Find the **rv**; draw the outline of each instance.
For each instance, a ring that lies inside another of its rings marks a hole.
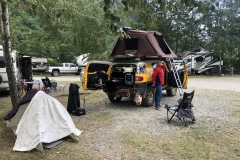
[[[211,73],[219,73],[219,71],[223,64],[223,60],[216,59],[210,52],[205,51],[203,52],[189,52],[185,53],[181,59],[181,63],[179,59],[175,61],[175,62],[177,69],[181,69],[183,68],[182,65],[183,61],[185,63],[189,73],[195,73],[196,75],[203,74],[209,75]]]
[[[3,52],[3,48],[1,44],[0,46],[0,89],[1,93],[3,91],[9,91],[9,87],[8,78],[6,70],[5,60]],[[11,52],[11,54],[12,60],[14,72],[15,73],[15,77],[18,78],[18,73],[17,62],[16,51],[15,51]]]
[[[17,54],[17,52],[15,50],[10,53],[11,55],[11,59],[13,66],[13,71],[15,75],[17,81],[22,78],[24,77],[23,72],[22,72],[24,68],[26,68],[29,63],[31,63],[31,57],[29,56],[22,56],[21,54]],[[3,48],[1,44],[0,47],[0,92],[5,91],[9,91],[9,83],[7,74],[6,70],[5,57],[4,59]]]
[[[35,72],[46,72],[48,67],[47,58],[37,57],[32,57],[31,61],[32,59],[32,71]]]
[[[85,53],[87,54],[83,54],[77,57],[76,56],[77,63],[79,67],[78,73],[80,76],[81,78],[83,76],[85,67],[87,63],[88,59],[89,53]]]

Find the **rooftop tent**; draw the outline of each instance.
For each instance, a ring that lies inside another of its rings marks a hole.
[[[177,57],[176,55],[171,49],[168,45],[160,32],[152,31],[147,31],[132,29],[126,29],[125,32],[128,38],[124,38],[124,39],[119,38],[112,52],[111,57],[114,58],[121,58],[121,57],[125,58],[130,56],[131,57],[145,58],[150,57],[156,56],[159,57]]]
[[[14,151],[29,151],[35,148],[39,150],[43,150],[44,145],[47,145],[55,142],[65,137],[69,136],[76,140],[77,140],[77,136],[81,135],[81,131],[76,128],[72,120],[65,107],[58,101],[54,98],[48,95],[42,91],[38,91],[33,93],[29,92],[23,97],[21,102],[27,102],[21,104],[17,109],[15,108],[6,116],[4,118],[7,122],[7,126],[13,130],[17,137],[15,144],[13,148]]]

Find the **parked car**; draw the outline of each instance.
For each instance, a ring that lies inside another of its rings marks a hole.
[[[70,73],[79,74],[79,67],[72,63],[61,63],[61,66],[49,66],[47,72],[48,72],[53,76],[58,76],[60,74]]]

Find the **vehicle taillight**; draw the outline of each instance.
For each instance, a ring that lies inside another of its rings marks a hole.
[[[136,76],[135,79],[137,81],[143,81],[143,77],[141,76]]]

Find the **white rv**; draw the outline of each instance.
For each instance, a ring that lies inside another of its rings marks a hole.
[[[85,53],[87,54],[83,54],[77,57],[76,56],[77,63],[79,66],[84,67],[86,66],[89,54],[90,53]]]
[[[32,57],[31,62],[32,60],[32,71],[35,72],[46,72],[48,67],[47,58],[37,57]]]
[[[6,69],[5,61],[4,57],[2,44],[1,46],[0,44],[0,91],[9,91],[9,87],[7,74]],[[13,67],[16,78],[18,78],[18,73],[17,62],[16,51],[12,51],[14,52],[11,52],[12,62],[13,63]]]
[[[78,72],[81,78],[83,76],[85,67],[88,61],[88,59],[89,53],[85,53],[87,54],[83,54],[77,57],[76,56],[77,63],[79,66],[79,71]]]
[[[212,53],[205,51],[201,52],[190,52],[186,54],[182,57],[182,62],[184,62],[189,71],[190,72],[188,73],[193,72],[198,75],[199,74],[205,74],[207,75],[211,73],[219,73],[219,69],[221,68],[223,64],[223,60],[215,59],[214,58],[212,54]],[[176,63],[177,69],[181,69],[182,67],[181,63]]]

